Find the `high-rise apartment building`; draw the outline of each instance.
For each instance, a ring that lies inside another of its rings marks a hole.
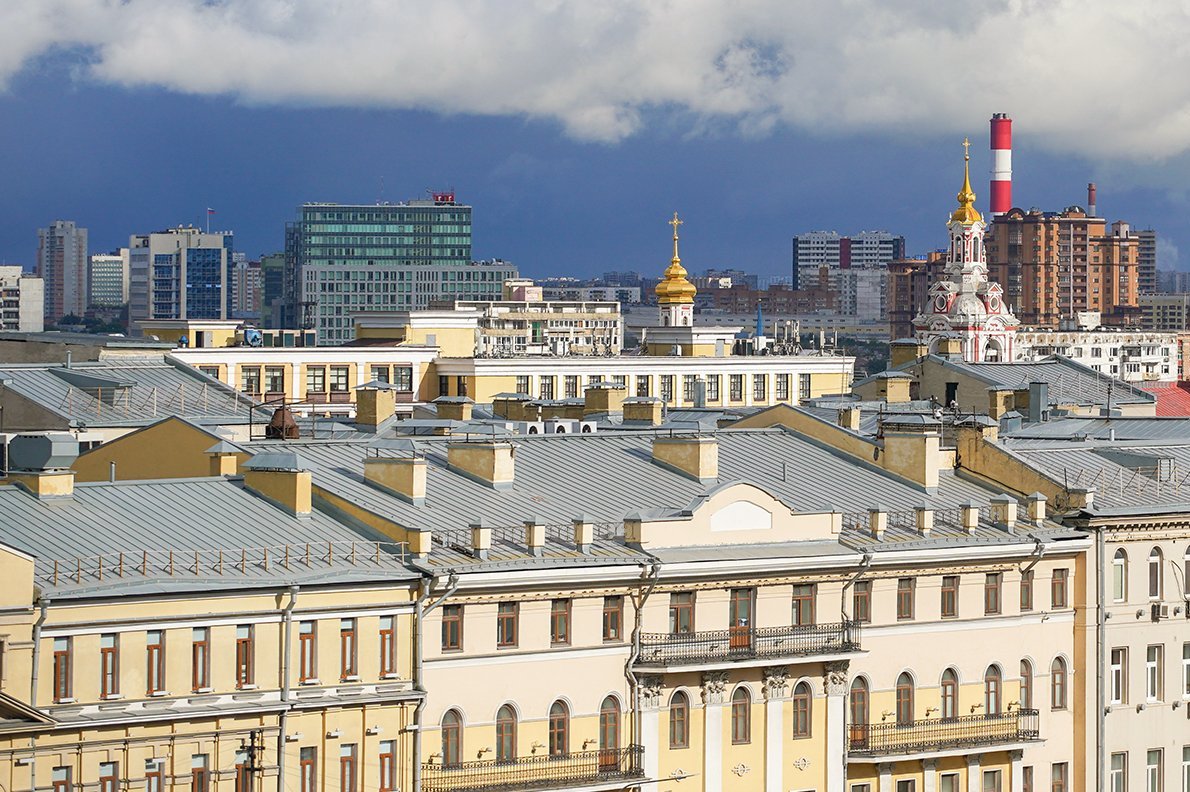
[[[87,229],[78,227],[74,221],[58,220],[48,227],[38,230],[39,244],[37,258],[37,273],[44,283],[44,317],[53,323],[66,315],[82,316],[87,306],[88,236]]]
[[[1152,294],[1160,291],[1158,279],[1157,232],[1152,229],[1143,229],[1135,232],[1138,239],[1138,264],[1137,268],[1138,294]]]
[[[296,320],[287,321],[286,312],[285,286],[286,278],[284,253],[274,253],[262,256],[260,261],[261,279],[261,321],[265,328],[291,328],[296,326]]]
[[[1014,209],[995,219],[987,235],[987,255],[990,279],[1000,282],[1004,289],[1004,298],[1025,326],[1057,328],[1063,318],[1070,318],[1080,311],[1100,311],[1104,324],[1122,326],[1137,320],[1138,273],[1140,239],[1123,221],[1108,225],[1104,218],[1090,216],[1081,207],[1073,206],[1059,212]]]
[[[930,287],[944,274],[946,262],[944,251],[933,251],[924,258],[899,259],[890,263],[888,271],[886,304],[891,340],[910,338],[914,336],[913,319],[925,308]]]
[[[418,200],[395,204],[356,205],[325,203],[304,204],[299,210],[299,219],[286,227],[286,320],[317,331],[318,344],[339,344],[353,339],[353,315],[359,312],[400,311],[425,308],[438,299],[500,299],[504,280],[517,277],[516,267],[503,261],[473,262],[471,243],[472,207],[456,203],[454,193],[435,193],[432,200]]]
[[[87,278],[88,288],[88,307],[114,308],[126,304],[129,298],[129,248],[121,248],[108,254],[95,254],[90,256],[89,267]]]
[[[130,278],[129,299],[131,320],[156,319],[228,319],[228,279],[233,246],[232,232],[204,232],[199,228],[179,227],[145,235],[133,235],[130,240]]]
[[[259,318],[261,314],[264,276],[260,261],[249,261],[243,253],[234,253],[230,274],[230,318]]]
[[[22,266],[0,266],[0,331],[41,332],[44,328],[44,314],[45,302],[43,279],[24,272]]]
[[[832,231],[814,231],[794,236],[792,244],[792,269],[793,287],[800,290],[827,289],[836,293],[840,313],[871,319],[882,319],[888,314],[884,299],[887,287],[887,267],[893,261],[905,257],[905,238],[881,231],[865,231],[847,238]]]

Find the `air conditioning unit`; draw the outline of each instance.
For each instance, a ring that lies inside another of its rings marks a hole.
[[[1153,603],[1151,606],[1151,619],[1154,623],[1163,619],[1167,619],[1171,616],[1168,604],[1158,603]]]
[[[543,422],[537,421],[524,421],[515,423],[515,429],[518,434],[525,435],[536,435],[543,434],[545,430],[545,426]]]

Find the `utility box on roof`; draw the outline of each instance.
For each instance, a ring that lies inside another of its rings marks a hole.
[[[78,441],[71,435],[64,433],[41,433],[37,434],[20,434],[9,440],[8,455],[9,468],[13,470],[27,470],[31,471],[68,469],[77,458],[79,449]]]

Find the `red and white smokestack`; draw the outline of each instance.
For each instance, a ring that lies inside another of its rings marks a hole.
[[[992,157],[992,178],[990,186],[990,203],[991,215],[993,219],[1007,213],[1012,208],[1011,181],[1012,177],[1011,154],[1011,120],[1006,113],[995,113],[990,120],[990,137]]]
[[[1088,198],[1087,199],[1088,206],[1087,208],[1089,217],[1097,217],[1096,206],[1096,185],[1093,183],[1088,183],[1087,194]]]

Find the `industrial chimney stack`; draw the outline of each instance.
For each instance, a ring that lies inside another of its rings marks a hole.
[[[1096,196],[1096,185],[1093,183],[1089,183],[1087,190],[1087,209],[1089,217],[1097,217]]]
[[[990,139],[992,155],[992,175],[990,197],[991,216],[994,219],[1007,213],[1012,207],[1011,181],[1012,177],[1011,152],[1011,120],[1006,113],[995,113],[990,120]]]

